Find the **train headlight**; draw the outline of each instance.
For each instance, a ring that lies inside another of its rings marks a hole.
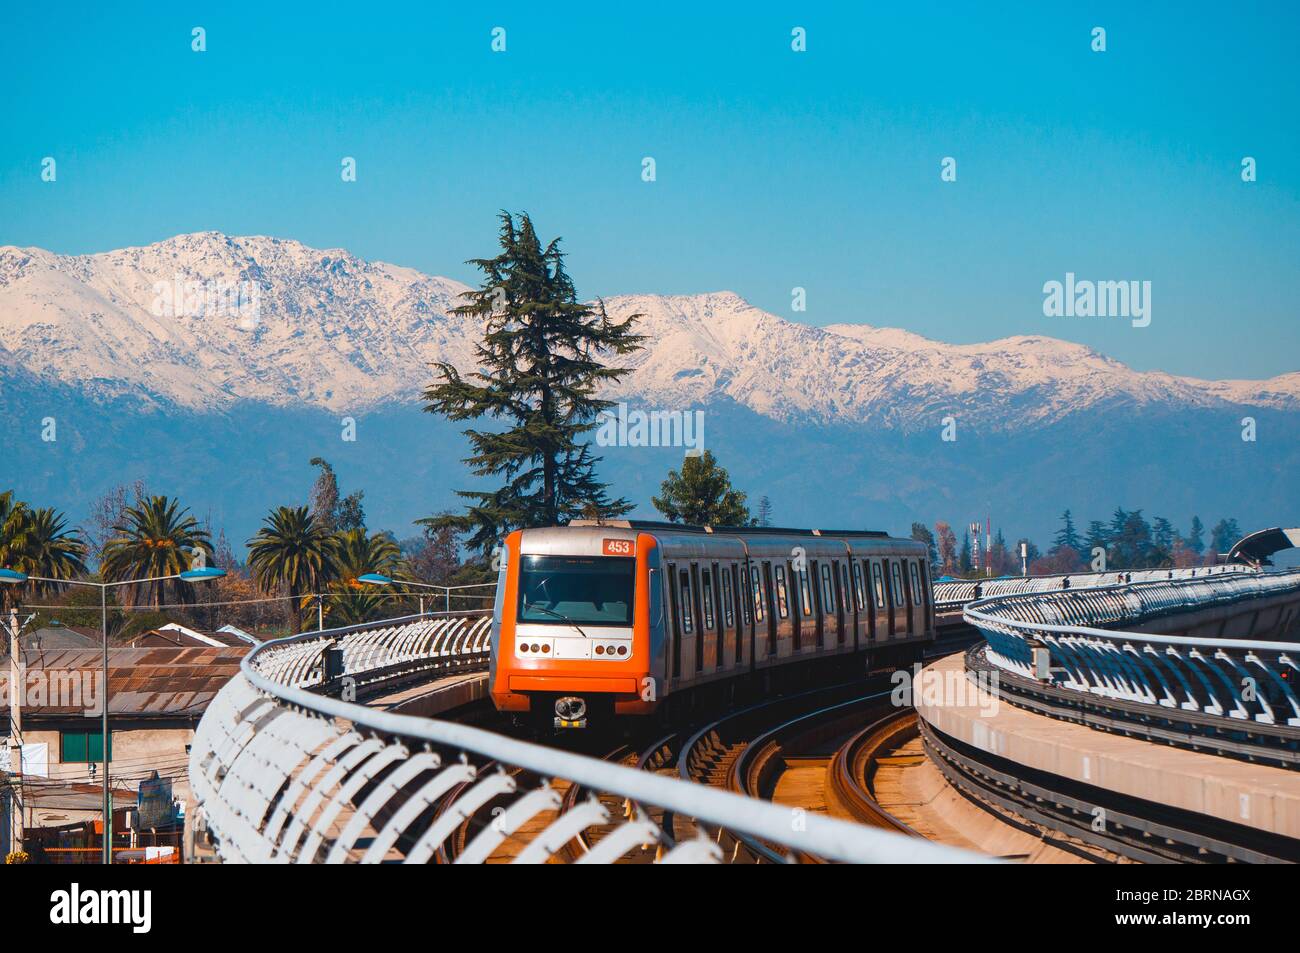
[[[586,716],[587,704],[583,698],[575,696],[564,696],[556,699],[555,704],[555,713],[558,718],[567,721],[580,721]]]

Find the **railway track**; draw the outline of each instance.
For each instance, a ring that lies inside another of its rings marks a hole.
[[[826,780],[827,792],[848,815],[859,822],[914,836],[923,836],[881,807],[874,794],[874,778],[881,761],[904,743],[918,735],[917,715],[911,710],[895,710],[883,716],[856,734],[837,750],[827,767]]]
[[[807,810],[825,810],[822,799],[778,796],[782,780],[792,767],[805,775],[820,772],[824,776],[840,752],[839,741],[846,737],[857,743],[856,750],[864,750],[863,719],[871,719],[871,728],[878,728],[882,719],[893,724],[901,715],[890,707],[890,691],[874,679],[868,683],[816,691],[760,704],[728,715],[704,727],[687,741],[678,760],[679,775],[687,780],[721,787],[743,795],[790,803],[794,825]],[[732,863],[817,863],[821,859],[807,855],[792,856],[755,838],[717,828],[708,832]],[[876,806],[875,812],[848,812],[855,820],[897,830],[900,825]],[[874,752],[906,726],[877,737]],[[861,792],[853,804],[874,804],[869,795]],[[830,782],[812,783],[820,794]],[[864,763],[861,757],[850,757],[849,766]]]
[[[526,827],[503,839],[483,859],[490,863],[506,863],[514,860],[529,845],[531,837],[562,815],[573,817],[575,835],[560,846],[554,863],[577,862],[593,851],[623,821],[639,814],[645,822],[660,827],[671,837],[656,849],[627,853],[624,863],[652,862],[675,843],[674,818],[657,808],[646,809],[628,800],[557,779],[550,783],[557,797],[555,808],[538,814]],[[456,827],[437,851],[438,863],[455,863],[465,857],[475,838],[510,807],[517,790],[537,785],[541,779],[519,769],[488,762],[476,768],[475,778],[450,789],[436,806],[436,821],[448,816]],[[648,744],[630,742],[602,750],[600,736],[581,737],[575,749],[604,760],[642,770],[670,772],[674,768],[677,736],[671,733]],[[498,771],[510,779],[501,785],[505,789],[489,799],[465,804],[462,797],[481,779],[489,776]],[[600,821],[602,809],[608,821]],[[637,846],[629,843],[624,850]]]
[[[871,791],[871,781],[881,757],[916,733],[914,712],[890,707],[890,677],[883,673],[862,681],[827,686],[758,702],[710,721],[693,732],[661,732],[615,744],[599,735],[574,735],[571,749],[614,763],[685,779],[747,796],[790,804],[794,824],[802,811],[828,812],[868,825],[921,837],[878,805]],[[470,859],[509,863],[526,850],[532,837],[565,814],[573,818],[573,836],[556,848],[552,862],[580,862],[598,850],[608,835],[621,828],[622,842],[606,844],[597,856],[616,851],[624,863],[651,863],[682,841],[703,837],[714,843],[726,863],[820,863],[822,859],[807,855],[794,856],[752,837],[705,825],[657,808],[647,808],[622,797],[557,780],[549,782],[555,805],[538,814],[527,826],[486,846],[474,842],[516,800],[517,792],[540,785],[542,779],[516,768],[489,761],[475,767],[472,777],[448,790],[432,808],[432,823],[448,826],[449,832],[435,853],[437,863],[454,863]],[[791,773],[817,774],[815,782],[795,782],[792,792],[778,791]],[[636,843],[633,829],[648,831],[652,825],[659,834]],[[623,822],[634,819],[644,827],[622,828]],[[810,789],[807,797],[799,795],[801,785]]]

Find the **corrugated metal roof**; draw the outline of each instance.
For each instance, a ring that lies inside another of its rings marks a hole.
[[[163,716],[190,716],[200,714],[224,684],[238,672],[240,663],[249,647],[215,647],[127,649],[112,648],[109,654],[109,714]],[[73,651],[23,652],[28,679],[43,673],[65,677],[70,672],[81,672],[86,685],[98,686],[102,665],[102,650],[71,650]],[[66,700],[46,697],[43,705],[24,704],[24,717],[30,717],[86,714],[85,705],[67,705]],[[7,668],[2,674],[8,678]]]

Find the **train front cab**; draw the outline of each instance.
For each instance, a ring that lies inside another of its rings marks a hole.
[[[657,708],[664,683],[665,647],[661,564],[655,536],[617,527],[516,530],[505,539],[495,612],[489,683],[494,704],[500,710],[528,716],[542,725],[582,726],[592,719],[610,720],[623,715],[647,715]]]

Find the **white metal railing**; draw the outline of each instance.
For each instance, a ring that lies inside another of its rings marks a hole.
[[[675,844],[643,812],[651,807],[830,860],[869,863],[961,863],[987,860],[979,855],[523,741],[449,721],[401,715],[351,703],[308,689],[323,686],[308,657],[321,658],[325,642],[343,644],[352,675],[363,675],[418,661],[417,653],[438,642],[402,630],[422,623],[410,619],[393,623],[299,636],[264,644],[245,657],[241,670],[210,703],[192,739],[189,779],[196,806],[192,822],[224,861],[270,863],[429,862],[468,817],[502,797],[506,805],[469,843],[456,862],[482,862],[506,839],[531,831],[515,862],[546,862],[577,836],[598,826],[604,833],[580,862],[610,862],[648,845],[663,847],[662,863],[722,862],[722,849],[704,835]],[[561,787],[573,785],[618,796],[636,807],[627,818],[615,816],[594,796],[561,814]]]
[[[1133,583],[1172,580],[1183,580],[1230,574],[1257,573],[1253,567],[1233,564],[1204,567],[1176,568],[1099,572],[1083,572],[1050,575],[968,579],[945,582],[937,582],[933,585],[936,608],[942,610],[956,608],[977,600],[999,596],[1075,589],[1098,588]]]
[[[302,688],[319,688],[341,679],[350,679],[355,688],[398,676],[441,670],[462,670],[487,666],[491,620],[490,611],[480,610],[460,613],[432,613],[307,633],[270,642],[251,655],[256,672],[278,684]]]
[[[1296,693],[1300,644],[1292,642],[1162,635],[1102,628],[1106,625],[1130,625],[1159,616],[1300,591],[1300,569],[1281,572],[1222,575],[1213,578],[1143,583],[1112,587],[993,598],[967,606],[963,617],[986,637],[988,661],[1015,674],[1094,695],[1259,723],[1300,726],[1300,701]]]

